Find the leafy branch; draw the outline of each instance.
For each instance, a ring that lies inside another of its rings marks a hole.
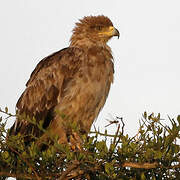
[[[125,125],[122,118],[116,118],[115,120],[109,121],[110,123],[107,127],[114,123],[118,125],[115,134],[108,134],[106,130],[104,133],[96,130],[90,132],[91,136],[81,136],[82,142],[82,148],[77,150],[72,150],[69,145],[63,145],[58,143],[58,139],[55,138],[43,143],[46,144],[46,149],[42,150],[39,147],[34,141],[27,146],[24,142],[24,137],[19,134],[15,136],[8,136],[8,141],[5,135],[9,132],[5,129],[6,122],[0,117],[0,179],[4,179],[7,177],[13,177],[25,179],[60,179],[93,179],[97,180],[106,179],[153,179],[177,179],[180,174],[180,148],[178,139],[180,138],[180,116],[175,119],[167,118],[171,124],[170,126],[164,125],[159,113],[156,117],[153,113],[149,115],[145,112],[140,120],[140,124],[139,129],[136,135],[132,137],[125,133],[124,129]],[[6,114],[8,118],[16,116],[6,111],[0,110],[1,113]],[[102,141],[98,141],[98,137],[104,137]],[[36,123],[33,119],[34,126]],[[41,127],[38,123],[37,127]],[[33,137],[35,141],[37,138]]]

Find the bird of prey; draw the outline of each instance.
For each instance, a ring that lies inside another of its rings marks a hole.
[[[68,138],[72,135],[71,126],[74,122],[77,123],[80,129],[80,133],[88,133],[94,120],[96,119],[106,100],[113,80],[114,69],[113,64],[113,59],[110,47],[107,44],[108,40],[115,36],[119,36],[119,32],[113,25],[111,21],[108,17],[101,15],[97,16],[87,16],[80,20],[74,27],[69,47],[65,48],[50,55],[40,61],[32,73],[26,85],[26,89],[25,90],[19,99],[16,106],[18,115],[16,120],[10,131],[10,135],[15,135],[19,133],[27,136],[32,134],[36,137],[47,137],[49,134],[58,136],[59,143],[68,143]],[[37,123],[41,122],[43,128],[48,130],[46,132],[42,131],[35,125],[22,116],[24,114],[31,119],[35,119]]]

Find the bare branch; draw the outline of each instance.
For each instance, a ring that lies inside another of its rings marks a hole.
[[[129,167],[141,169],[150,169],[157,168],[158,167],[158,163],[157,162],[151,163],[138,163],[126,162],[121,166],[125,167]]]
[[[73,161],[72,164],[73,165],[71,165],[63,172],[61,176],[58,180],[62,180],[69,179],[67,177],[73,169],[77,168],[79,164],[79,161]]]

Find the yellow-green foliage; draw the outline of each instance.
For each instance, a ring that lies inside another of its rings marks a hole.
[[[57,139],[47,143],[45,150],[40,149],[34,141],[28,146],[24,144],[23,136],[19,134],[15,136],[10,136],[7,142],[6,138],[7,130],[5,129],[6,121],[5,123],[1,117],[0,130],[0,179],[4,179],[7,177],[17,177],[21,179],[69,179],[81,179],[104,180],[115,179],[119,180],[134,179],[140,180],[151,179],[178,179],[180,176],[180,147],[178,144],[178,140],[180,136],[180,116],[175,119],[168,118],[171,124],[171,126],[163,125],[159,113],[156,117],[154,114],[149,115],[145,112],[140,122],[139,132],[133,138],[124,132],[124,124],[123,120],[119,121],[119,125],[116,132],[112,135],[96,131],[92,133],[91,137],[82,136],[83,143],[81,150],[71,150],[70,145],[62,145],[57,143]],[[104,140],[98,141],[98,136],[104,136]],[[7,108],[4,112],[8,116],[12,116],[10,115]]]

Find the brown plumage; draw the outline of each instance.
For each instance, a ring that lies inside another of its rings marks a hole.
[[[26,88],[17,103],[17,110],[18,114],[25,114],[32,118],[34,117],[38,123],[42,119],[44,129],[48,129],[47,134],[58,135],[60,143],[66,143],[69,135],[70,135],[69,124],[76,122],[80,127],[80,131],[83,133],[88,133],[94,120],[98,115],[101,109],[104,105],[109,92],[110,87],[113,80],[113,58],[109,46],[106,44],[109,39],[114,36],[119,36],[118,30],[114,28],[112,22],[106,16],[88,16],[90,17],[85,17],[77,23],[72,35],[70,46],[55,53],[41,60],[32,73],[26,85]],[[10,134],[14,135],[18,133],[26,135],[31,134],[31,133],[37,137],[43,136],[47,136],[31,123],[24,118],[18,119],[18,118],[10,130]]]

